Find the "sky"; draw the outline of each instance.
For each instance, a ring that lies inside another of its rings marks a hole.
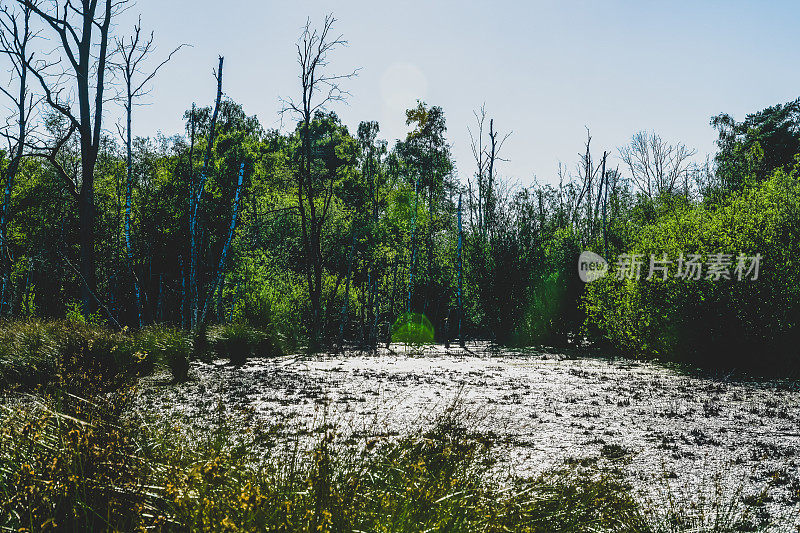
[[[174,134],[183,131],[182,113],[193,104],[211,106],[215,95],[214,69],[219,55],[225,56],[224,92],[268,128],[292,129],[294,123],[279,116],[280,98],[299,94],[295,44],[308,17],[317,26],[330,11],[336,18],[335,31],[348,41],[348,46],[332,52],[329,73],[344,73],[360,67],[358,77],[342,82],[350,94],[348,103],[331,106],[353,133],[361,120],[378,120],[382,137],[392,145],[407,134],[404,111],[418,100],[444,108],[449,139],[462,181],[473,174],[469,129],[475,125],[474,111],[484,104],[500,133],[512,132],[504,147],[500,176],[514,184],[556,183],[559,161],[573,169],[590,128],[596,158],[606,149],[613,154],[638,131],[648,130],[697,150],[698,161],[714,153],[716,134],[709,124],[710,117],[725,111],[740,120],[746,114],[800,96],[800,42],[797,38],[800,3],[791,1],[521,1],[472,2],[468,1],[286,1],[138,0],[135,7],[118,20],[117,33],[129,32],[140,13],[144,30],[154,30],[158,47],[151,60],[156,64],[178,44],[188,43],[158,75],[146,106],[135,109],[134,135]]]

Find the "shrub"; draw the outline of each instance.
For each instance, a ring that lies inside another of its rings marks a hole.
[[[277,355],[295,350],[299,346],[304,329],[304,322],[300,309],[309,302],[305,284],[295,275],[288,271],[271,268],[267,257],[257,253],[243,263],[242,276],[245,280],[239,289],[235,289],[237,296],[231,312],[232,322],[239,322],[264,333],[263,343],[256,352],[266,355]]]
[[[247,359],[254,355],[258,349],[264,346],[266,338],[265,333],[240,322],[218,326],[209,332],[209,342],[215,354],[221,358],[228,358],[233,365],[243,365]]]
[[[7,384],[19,384],[28,387],[52,382],[58,378],[64,380],[69,375],[73,386],[79,391],[83,379],[95,380],[111,388],[123,380],[126,375],[149,372],[147,361],[137,356],[129,347],[127,334],[77,321],[43,321],[32,319],[25,321],[4,323],[0,328],[0,379]]]
[[[701,206],[676,211],[641,229],[629,253],[660,257],[664,254],[673,261],[681,254],[702,254],[704,265],[709,253],[731,253],[735,264],[737,254],[762,256],[758,280],[709,280],[704,278],[696,281],[674,279],[675,265],[667,279],[616,280],[614,273],[588,285],[586,299],[587,329],[628,355],[658,356],[710,367],[757,367],[762,370],[798,369],[797,345],[800,338],[800,272],[797,267],[800,256],[800,181],[797,176],[776,172],[769,180],[733,194],[714,207]]]
[[[181,330],[175,328],[160,326],[153,326],[144,329],[136,335],[133,341],[137,357],[153,362],[157,360],[163,362],[171,371],[174,381],[179,382],[188,380],[189,358],[192,348],[189,336]]]
[[[178,329],[163,327],[150,327],[136,333],[112,331],[104,327],[73,320],[45,321],[33,319],[27,321],[9,322],[0,325],[0,383],[7,386],[18,385],[29,387],[51,384],[57,381],[68,381],[77,393],[88,381],[112,390],[131,375],[143,375],[151,373],[157,364],[164,364],[170,369],[176,381],[187,379],[190,343],[186,334]]]

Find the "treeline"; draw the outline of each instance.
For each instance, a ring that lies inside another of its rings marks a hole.
[[[60,317],[77,305],[85,316],[121,328],[164,323],[204,332],[210,324],[231,322],[274,332],[285,343],[319,349],[353,344],[371,348],[387,342],[409,316],[424,316],[435,341],[480,337],[507,344],[602,342],[627,354],[664,356],[717,364],[741,363],[748,352],[770,350],[777,362],[792,354],[798,316],[793,270],[798,192],[795,165],[800,146],[798,101],[766,109],[739,122],[724,114],[711,120],[719,134],[719,151],[713,161],[697,164],[694,151],[649,132],[636,133],[626,147],[599,152],[589,134],[574,169],[563,167],[549,185],[518,186],[501,172],[506,134],[482,106],[470,131],[475,165],[457,170],[449,146],[444,109],[422,102],[405,113],[410,132],[393,146],[380,139],[379,123],[364,121],[351,133],[332,109],[346,97],[347,74],[329,72],[328,60],[345,41],[336,35],[332,16],[316,29],[308,23],[297,44],[299,94],[283,99],[283,114],[295,126],[288,131],[267,130],[224,92],[224,60],[220,58],[205,94],[183,114],[186,130],[171,137],[144,138],[135,136],[135,106],[166,61],[147,69],[153,41],[137,25],[131,37],[115,35],[112,21],[123,4],[105,1],[81,12],[50,10],[35,2],[19,0],[3,10],[2,46],[15,74],[5,95],[14,105],[2,165],[0,316]],[[614,262],[621,253],[652,256],[721,253],[763,255],[762,276],[757,280],[618,279]],[[587,285],[578,278],[578,257],[583,250],[594,250],[613,264],[609,276]],[[36,59],[45,51],[34,36],[48,31],[60,41],[61,66]],[[105,119],[109,100],[118,99],[126,119],[115,140]],[[50,73],[69,66],[56,82]]]

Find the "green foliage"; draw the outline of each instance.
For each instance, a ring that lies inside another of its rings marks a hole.
[[[264,333],[264,339],[258,348],[259,355],[272,356],[290,352],[296,349],[300,343],[303,333],[302,323],[303,319],[302,311],[306,304],[308,297],[301,280],[290,272],[280,271],[272,266],[270,258],[257,254],[248,254],[248,258],[235,274],[243,280],[235,291],[230,317],[234,321]]]
[[[7,385],[19,385],[30,387],[57,382],[68,381],[75,390],[79,390],[85,380],[105,382],[104,387],[112,387],[127,374],[145,372],[152,367],[146,359],[137,357],[135,351],[129,348],[126,335],[79,322],[65,321],[46,322],[33,319],[27,321],[6,323],[0,326],[0,380]]]
[[[586,304],[589,328],[623,352],[681,360],[711,367],[758,367],[763,369],[798,369],[797,346],[800,333],[800,280],[798,272],[799,242],[795,237],[800,219],[800,181],[796,175],[777,171],[765,181],[731,195],[714,207],[701,206],[684,209],[642,228],[632,245],[630,253],[642,254],[645,260],[653,253],[659,258],[665,253],[673,262],[681,254],[701,254],[705,262],[711,253],[730,253],[735,267],[737,254],[762,256],[758,280],[708,280],[705,275],[698,281],[675,279],[675,264],[667,280],[618,280],[613,274],[588,285]]]
[[[179,382],[188,380],[189,359],[192,349],[190,338],[185,332],[175,328],[160,326],[151,326],[135,334],[131,340],[131,344],[137,358],[147,361],[157,360],[163,362],[171,371],[174,381]]]
[[[71,322],[75,324],[99,327],[104,325],[104,322],[101,317],[99,311],[91,314],[88,317],[84,315],[79,302],[71,302],[67,305],[67,309],[65,315],[66,322]]]
[[[481,194],[476,194],[477,177],[463,168],[457,181],[443,107],[419,103],[405,114],[410,133],[392,147],[379,139],[379,124],[365,121],[352,133],[334,112],[315,112],[307,131],[302,123],[289,133],[267,131],[235,101],[223,101],[199,210],[201,233],[198,287],[201,300],[208,300],[208,324],[235,323],[239,347],[256,342],[253,354],[287,353],[315,340],[330,344],[344,331],[344,342],[378,343],[371,324],[378,324],[380,341],[407,310],[425,315],[440,342],[459,318],[466,335],[514,345],[581,343],[579,328],[625,353],[646,353],[693,361],[700,350],[739,351],[759,343],[785,352],[797,324],[792,276],[770,279],[770,289],[708,288],[703,284],[639,284],[608,279],[593,285],[585,307],[582,303],[585,288],[576,276],[575,259],[583,249],[613,257],[619,252],[661,253],[725,250],[771,254],[764,262],[791,271],[795,244],[789,205],[777,208],[781,191],[768,201],[765,188],[774,168],[791,169],[800,146],[799,101],[765,109],[738,122],[723,114],[712,121],[720,133],[715,178],[708,169],[703,180],[655,197],[636,196],[623,175],[608,168],[604,181],[565,174],[559,184],[514,188],[496,178],[490,187],[483,167]],[[190,325],[187,197],[198,177],[209,138],[211,108],[200,108],[184,117],[196,119],[193,139],[177,136],[135,140],[133,153],[131,254],[124,253],[125,164],[111,138],[102,143],[95,175],[98,298],[104,302],[104,314],[84,317],[75,303],[83,285],[75,267],[80,262],[78,219],[70,193],[47,161],[25,159],[12,194],[9,223],[8,284],[0,310],[3,317],[62,317],[82,328],[114,323],[140,327],[134,279],[141,290],[142,324]],[[224,272],[218,272],[220,255],[228,234],[240,164],[246,167],[238,221]],[[456,209],[459,194],[463,201],[463,316],[458,317],[458,287]],[[786,217],[765,242],[757,233],[773,210]],[[78,146],[67,142],[60,157],[71,165],[80,162]],[[183,379],[181,356],[162,360]],[[53,117],[47,124],[56,135],[66,124]],[[304,191],[300,186],[306,156],[310,167]],[[245,328],[260,335],[262,340],[244,342]],[[732,237],[732,220],[746,228]],[[731,311],[731,307],[755,307],[756,312]],[[313,209],[317,216],[312,228],[307,214]],[[704,357],[739,364],[736,358]],[[311,150],[302,149],[307,132]],[[323,339],[311,339],[315,327]],[[236,359],[250,355],[246,348]]]
[[[267,336],[264,332],[239,322],[218,326],[209,331],[209,344],[218,358],[228,358],[233,365],[242,365],[255,354],[262,355],[264,347],[271,348]],[[270,351],[263,355],[271,355]]]
[[[111,390],[131,376],[149,374],[159,363],[168,366],[177,382],[187,378],[189,346],[187,333],[173,328],[153,327],[134,333],[127,331],[115,332],[103,327],[93,326],[81,321],[44,321],[33,319],[27,321],[9,322],[0,325],[0,383],[6,386],[22,386],[28,388],[68,383],[69,390],[79,392],[88,384]]]
[[[720,150],[715,157],[717,168],[717,178],[724,188],[731,190],[743,187],[749,178],[764,180],[774,169],[791,170],[795,163],[795,157],[800,151],[800,98],[789,103],[776,105],[755,113],[748,114],[742,122],[736,122],[731,116],[724,114],[713,117],[711,123],[719,132],[718,146]]]

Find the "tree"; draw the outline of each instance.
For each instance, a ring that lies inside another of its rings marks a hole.
[[[32,56],[28,46],[35,35],[30,25],[31,7],[23,6],[20,12],[14,12],[5,4],[0,11],[0,55],[5,56],[11,66],[11,82],[8,89],[0,85],[0,90],[9,100],[14,113],[0,133],[7,140],[9,163],[3,175],[5,185],[0,214],[0,268],[2,268],[2,285],[0,289],[0,315],[3,311],[10,291],[10,274],[12,259],[8,243],[8,225],[12,192],[24,153],[30,126],[29,119],[37,102],[34,95],[30,93],[28,85],[28,59]]]
[[[199,209],[205,188],[208,175],[209,166],[215,139],[217,122],[222,96],[223,66],[224,58],[220,55],[218,68],[214,73],[217,83],[217,90],[215,103],[211,117],[204,160],[199,182],[195,184],[192,179],[189,190],[190,196],[189,231],[190,246],[189,255],[190,262],[189,279],[190,323],[193,330],[199,325],[201,296],[198,277],[199,249],[199,226],[198,221]],[[194,112],[191,117],[194,119]]]
[[[47,58],[35,61],[32,54],[25,60],[28,70],[38,81],[46,101],[53,110],[64,117],[70,126],[68,134],[58,139],[50,149],[36,151],[54,165],[58,174],[67,182],[78,204],[79,226],[81,295],[83,312],[88,315],[96,310],[100,302],[96,287],[94,174],[102,139],[103,110],[106,102],[107,74],[112,20],[130,0],[81,0],[78,7],[69,0],[62,6],[55,1],[44,4],[34,0],[16,0],[19,5],[35,14],[55,35],[58,45]],[[78,132],[81,155],[80,184],[76,182],[58,162],[57,155],[65,142],[74,132]]]
[[[369,239],[369,266],[370,270],[369,279],[369,303],[371,322],[368,343],[371,348],[377,346],[377,331],[378,313],[376,307],[379,271],[389,265],[378,265],[379,253],[378,247],[379,217],[381,198],[382,157],[386,154],[386,141],[377,141],[377,136],[380,130],[377,122],[371,121],[369,122],[361,122],[358,127],[358,136],[361,159],[361,171],[367,180],[371,217],[367,224]]]
[[[138,24],[134,26],[133,34],[127,39],[115,39],[116,51],[120,58],[119,62],[113,64],[113,68],[117,71],[122,78],[124,87],[123,104],[126,114],[126,124],[124,132],[120,132],[120,136],[124,139],[126,150],[126,171],[124,229],[124,243],[128,267],[133,273],[133,279],[139,327],[142,325],[142,315],[140,289],[133,263],[134,259],[131,241],[131,209],[133,174],[132,137],[132,117],[134,105],[141,105],[136,102],[149,93],[148,85],[155,77],[160,69],[169,62],[173,55],[185,45],[181,45],[176,48],[159,64],[153,69],[148,72],[143,72],[144,63],[154,49],[154,33],[150,33],[149,37],[143,39],[141,33],[141,17]]]
[[[719,132],[717,143],[719,150],[715,157],[717,178],[726,189],[738,189],[744,184],[746,177],[752,176],[758,180],[764,180],[774,170],[780,168],[788,171],[794,165],[796,154],[800,153],[800,98],[790,102],[769,107],[761,111],[747,115],[743,121],[739,122],[729,115],[723,113],[712,118],[710,123]]]
[[[628,145],[619,149],[620,157],[629,170],[631,179],[640,192],[649,198],[654,198],[662,194],[673,194],[681,179],[685,178],[691,167],[691,158],[696,154],[696,150],[691,150],[681,143],[673,145],[662,139],[659,135],[642,131],[635,134]]]
[[[340,81],[351,78],[357,74],[357,69],[347,74],[331,74],[326,71],[329,53],[348,43],[341,36],[335,37],[330,33],[336,20],[332,15],[327,15],[320,30],[313,28],[309,19],[296,46],[301,94],[300,101],[285,98],[283,112],[292,112],[298,117],[301,143],[301,156],[296,174],[297,190],[297,206],[300,214],[302,240],[305,253],[305,268],[311,308],[310,350],[319,349],[322,320],[323,251],[321,247],[323,232],[333,197],[333,183],[324,172],[319,179],[312,170],[315,157],[312,147],[311,129],[312,121],[316,113],[323,110],[332,103],[345,101],[347,94],[340,86]]]
[[[501,138],[499,133],[494,128],[494,118],[489,118],[488,140],[484,138],[486,115],[485,105],[482,105],[479,111],[474,111],[477,127],[477,136],[473,135],[471,128],[469,132],[472,152],[477,168],[475,173],[477,193],[476,205],[477,209],[477,222],[479,231],[483,234],[488,229],[490,234],[493,227],[493,212],[495,208],[496,167],[498,162],[507,161],[499,155],[505,142],[510,137],[511,133],[507,133]]]
[[[450,147],[445,137],[446,127],[444,111],[440,106],[428,106],[420,100],[416,107],[406,111],[406,124],[412,127],[405,140],[397,143],[395,150],[404,163],[404,167],[408,173],[407,179],[412,180],[415,185],[415,206],[412,216],[412,242],[409,289],[411,295],[414,273],[416,266],[416,239],[417,235],[416,204],[418,195],[427,196],[427,233],[426,237],[427,267],[425,273],[427,284],[422,309],[422,313],[427,313],[432,290],[434,245],[433,238],[439,226],[435,208],[445,196],[445,191],[453,188],[453,183],[447,179],[452,177],[454,167],[451,156]]]

